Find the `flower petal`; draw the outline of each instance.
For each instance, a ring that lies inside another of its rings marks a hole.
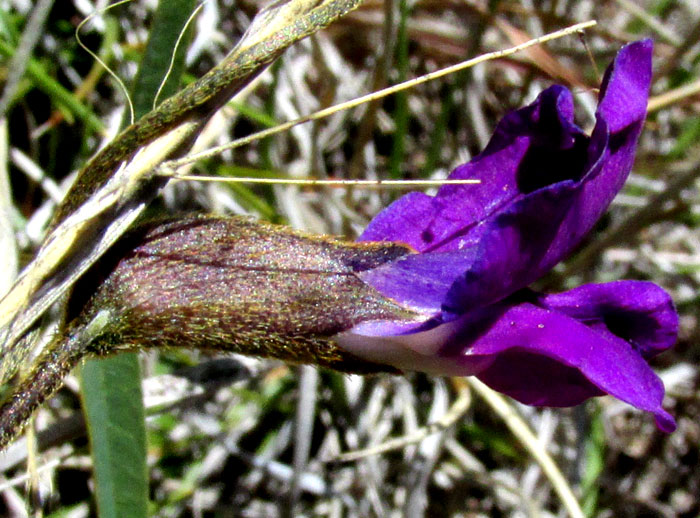
[[[552,243],[557,240],[563,222],[569,213],[576,210],[579,190],[573,182],[559,184],[548,189],[542,189],[525,197],[502,212],[491,222],[475,252],[475,259],[470,265],[465,264],[464,273],[456,279],[443,301],[443,310],[453,314],[462,314],[472,309],[493,303],[530,284],[543,275],[559,261],[559,254],[553,254]],[[381,291],[387,295],[393,296],[387,289]],[[391,262],[385,268],[391,267]]]
[[[584,285],[564,293],[544,295],[538,300],[538,304],[576,319],[601,332],[608,332],[629,342],[644,358],[650,358],[673,346],[676,341],[678,332],[678,316],[671,298],[662,288],[650,282],[638,281],[618,281],[609,283]]]
[[[678,322],[670,297],[660,288],[651,283],[638,281],[621,281],[599,285],[586,285],[559,295],[540,295],[525,289],[499,303],[469,312],[459,319],[422,332],[425,328],[394,329],[389,322],[376,322],[374,327],[363,323],[337,338],[339,345],[352,354],[376,363],[386,363],[396,368],[448,375],[476,375],[495,389],[527,404],[541,406],[573,406],[591,397],[610,394],[640,409],[654,413],[661,430],[672,431],[674,421],[661,407],[664,391],[663,385],[644,359],[670,346],[675,339]],[[401,336],[387,336],[390,331],[415,333]]]
[[[665,386],[632,345],[610,333],[600,332],[564,314],[526,303],[509,308],[492,323],[486,332],[470,343],[470,356],[493,355],[494,361],[477,376],[493,388],[529,405],[568,406],[577,404],[589,397],[607,393],[640,409],[654,413],[659,428],[670,433],[675,427],[674,419],[661,407]]]
[[[596,125],[592,137],[586,137],[572,122],[573,111],[570,93],[562,87],[553,87],[543,92],[533,104],[510,114],[501,121],[492,140],[482,154],[454,171],[450,178],[479,178],[483,182],[476,186],[443,186],[435,198],[414,194],[400,199],[375,218],[361,238],[365,240],[393,240],[409,244],[421,253],[470,249],[468,262],[443,301],[442,310],[452,314],[459,314],[497,301],[535,281],[571,252],[591,229],[622,186],[631,169],[637,140],[644,120],[651,73],[651,41],[632,43],[622,49],[606,74]],[[377,289],[401,303],[407,288],[385,282]],[[418,272],[421,268],[421,259],[411,259]],[[617,103],[616,95],[628,99],[629,103]],[[398,277],[407,277],[406,263]]]
[[[449,292],[445,306],[454,312],[464,311],[472,307],[491,303],[537,280],[571,252],[592,228],[622,186],[632,166],[636,145],[646,113],[646,104],[638,101],[647,98],[651,75],[651,42],[647,40],[629,45],[622,50],[608,72],[597,121],[589,146],[589,159],[591,163],[580,182],[562,182],[545,187],[526,196],[495,216],[483,234],[476,260]],[[620,95],[632,99],[629,104],[620,105],[610,98]],[[636,88],[633,95],[623,90],[628,88]],[[612,113],[613,108],[619,109],[618,113]],[[563,162],[558,167],[567,167]]]
[[[439,252],[408,255],[399,260],[390,262],[376,268],[356,273],[359,277],[378,291],[415,311],[430,315],[438,313],[453,283],[473,261],[476,249],[472,247],[462,251],[448,252]]]
[[[629,44],[621,49],[611,67],[607,68],[600,90],[600,99],[597,116],[606,120],[612,133],[617,133],[630,125],[638,123],[638,114],[646,112],[648,97],[648,90],[652,73],[650,64],[653,48],[653,40],[647,39]]]
[[[440,188],[436,196],[431,197],[421,193],[410,193],[398,200],[374,218],[359,239],[363,241],[395,241],[408,244],[420,252],[460,250],[476,242],[481,233],[479,226],[539,183],[555,181],[569,177],[579,177],[585,163],[585,143],[588,138],[573,122],[573,102],[570,92],[561,86],[553,86],[542,93],[531,105],[509,113],[500,121],[490,142],[483,152],[467,163],[456,168],[448,178],[453,179],[477,179],[482,183],[474,185],[446,185]],[[571,167],[565,169],[546,166],[556,162],[553,157],[566,161]],[[523,162],[535,168],[523,171]]]

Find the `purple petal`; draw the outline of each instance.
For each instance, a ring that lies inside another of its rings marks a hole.
[[[402,241],[420,252],[360,273],[363,280],[386,295],[429,316],[422,322],[365,322],[337,338],[341,346],[360,357],[406,369],[453,375],[477,375],[496,389],[531,405],[567,406],[607,393],[655,415],[659,428],[671,432],[676,422],[662,409],[663,385],[644,360],[673,345],[679,324],[671,299],[664,291],[650,283],[632,281],[584,286],[560,295],[538,295],[523,289],[571,252],[600,217],[623,184],[632,166],[636,144],[644,120],[651,73],[651,40],[625,46],[606,73],[592,137],[586,137],[573,123],[573,106],[570,93],[562,87],[553,87],[542,93],[532,105],[505,116],[484,152],[452,173],[451,178],[478,178],[480,186],[443,186],[434,198],[416,193],[403,197],[375,218],[360,239]]]
[[[665,431],[672,431],[675,427],[673,419],[661,406],[664,394],[663,383],[631,344],[607,332],[602,333],[564,314],[525,303],[508,309],[480,336],[470,344],[470,355],[494,356],[495,361],[477,376],[497,390],[529,405],[568,406],[577,404],[589,397],[607,393],[640,409],[654,413],[659,427]]]
[[[601,86],[599,106],[597,116],[606,120],[611,132],[615,133],[624,130],[628,125],[637,123],[637,117],[632,114],[647,112],[648,90],[652,73],[650,65],[653,48],[653,42],[650,38],[629,44],[620,50],[612,66],[607,69]]]
[[[469,248],[463,251],[451,252],[438,252],[423,254],[413,254],[405,256],[401,259],[357,274],[362,279],[381,293],[386,294],[401,304],[428,315],[438,313],[453,283],[473,261],[475,248]]]
[[[629,45],[622,50],[608,72],[596,124],[589,146],[589,160],[591,164],[580,182],[565,181],[545,187],[526,196],[495,216],[483,234],[476,260],[449,292],[444,306],[456,312],[495,301],[537,280],[572,251],[592,228],[622,186],[632,166],[636,145],[646,112],[646,103],[651,75],[651,42],[647,40]],[[630,103],[621,105],[609,99],[618,95],[630,99]],[[612,132],[608,117],[618,132]],[[634,94],[624,89],[635,88]],[[611,113],[613,107],[620,111]],[[558,167],[567,167],[561,162]]]
[[[673,419],[661,408],[664,392],[663,384],[643,359],[673,345],[677,331],[678,321],[670,297],[660,288],[650,283],[638,281],[621,281],[599,285],[586,285],[558,295],[540,295],[524,290],[497,304],[469,312],[457,320],[424,332],[419,326],[398,328],[389,322],[376,322],[372,325],[361,324],[339,339],[339,344],[353,354],[377,363],[386,363],[400,369],[421,371],[446,375],[475,375],[494,388],[526,404],[541,406],[573,406],[591,397],[609,394],[638,408],[654,413],[661,430],[670,431],[674,428]],[[386,336],[393,332],[414,335]]]
[[[475,260],[470,264],[465,264],[464,273],[455,280],[443,301],[443,310],[458,314],[495,302],[526,286],[548,271],[557,262],[547,261],[553,242],[557,239],[563,221],[576,205],[578,190],[574,182],[561,183],[548,189],[543,189],[523,198],[503,211],[490,223],[482,241],[475,252]],[[385,294],[394,293],[384,289]]]
[[[650,358],[673,346],[676,341],[678,332],[678,316],[671,298],[662,288],[650,282],[638,281],[618,281],[609,283],[584,285],[564,293],[544,295],[538,300],[538,304],[576,319],[597,330],[615,335],[627,341],[645,358]]]
[[[577,207],[569,213],[552,248],[560,248],[559,259],[570,252],[590,230],[622,187],[633,164],[637,141],[645,120],[648,95],[651,81],[651,64],[653,45],[652,40],[644,40],[624,46],[608,69],[601,91],[601,97],[596,116],[596,123],[589,146],[589,171],[583,181],[577,200]],[[558,259],[549,257],[551,263],[557,263]]]
[[[622,49],[606,75],[596,125],[592,137],[586,137],[572,122],[573,111],[570,93],[562,87],[553,87],[542,93],[532,105],[507,115],[500,123],[492,140],[482,154],[454,171],[450,178],[479,178],[483,183],[476,185],[442,187],[434,198],[414,193],[399,200],[376,217],[362,236],[361,240],[393,240],[409,244],[420,252],[470,250],[461,275],[457,275],[441,306],[434,307],[456,314],[495,302],[535,281],[571,252],[591,229],[624,183],[632,165],[636,144],[644,119],[651,71],[651,42],[647,40],[629,45]],[[376,286],[383,294],[410,305],[412,301],[403,297],[411,288],[386,281],[392,276],[384,271],[382,277],[386,282]],[[404,263],[396,279],[411,277]],[[425,270],[420,259],[411,259],[417,271]],[[628,100],[625,104],[616,102],[616,95]]]
[[[547,182],[580,176],[585,160],[585,145],[587,138],[573,122],[573,101],[568,90],[560,86],[553,86],[545,91],[529,106],[509,113],[500,121],[492,138],[485,150],[468,163],[458,167],[450,175],[449,179],[478,179],[482,183],[474,185],[446,185],[440,188],[436,196],[431,197],[421,193],[411,193],[401,198],[374,218],[359,239],[363,241],[396,241],[408,244],[420,252],[460,250],[476,242],[481,234],[480,225],[522,196],[525,191],[533,190],[538,182]],[[549,166],[553,157],[575,165],[565,170]],[[523,162],[538,170],[536,176],[523,171]]]

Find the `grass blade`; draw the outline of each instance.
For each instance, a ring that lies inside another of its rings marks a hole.
[[[81,370],[82,395],[90,439],[94,468],[95,488],[100,518],[117,518],[122,517],[139,518],[147,516],[148,493],[148,479],[146,465],[145,417],[140,384],[140,369],[137,353],[128,353],[106,359],[87,361]]]

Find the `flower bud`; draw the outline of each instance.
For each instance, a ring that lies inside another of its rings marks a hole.
[[[101,355],[119,350],[155,347],[175,347],[236,352],[261,357],[275,358],[294,363],[310,363],[346,372],[393,371],[392,367],[366,362],[338,347],[330,338],[368,320],[413,320],[419,316],[386,298],[356,275],[410,253],[410,249],[394,243],[349,243],[327,237],[307,235],[287,228],[240,218],[191,217],[146,225],[127,237],[77,285],[69,310],[74,316],[73,333],[93,327],[90,349]]]

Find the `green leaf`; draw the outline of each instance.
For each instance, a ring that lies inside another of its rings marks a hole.
[[[148,474],[146,462],[146,436],[140,367],[137,354],[123,354],[117,357],[87,361],[82,370],[82,390],[85,414],[90,437],[95,474],[97,502],[100,518],[146,518],[148,511]],[[162,0],[157,9],[146,50],[132,88],[135,114],[136,119],[150,110],[163,80],[167,75],[167,80],[160,94],[160,99],[166,98],[176,90],[182,73],[187,37],[180,43],[174,60],[170,59],[180,34],[194,8],[194,0]]]
[[[109,358],[87,361],[81,370],[82,395],[92,450],[98,507],[100,518],[116,518],[123,517],[138,518],[147,516],[148,494],[148,477],[146,463],[145,419],[140,381],[140,370],[137,353],[128,353]]]
[[[698,140],[700,140],[700,117],[689,117],[683,121],[681,132],[669,154],[669,157],[678,159],[685,156],[690,149],[697,144]]]
[[[43,66],[35,60],[31,59],[27,65],[25,75],[33,83],[35,87],[47,94],[50,98],[66,111],[69,116],[72,115],[81,120],[93,131],[102,132],[103,125],[97,116],[95,116],[91,109],[80,101],[69,91],[62,86],[46,72]],[[10,58],[15,54],[15,49],[0,39],[0,56]]]
[[[184,67],[185,56],[189,38],[187,34],[178,45],[178,40],[183,29],[195,7],[195,2],[191,0],[161,0],[154,17],[153,25],[145,53],[142,59],[132,87],[132,98],[136,120],[153,108],[155,98],[158,94],[158,103],[177,92]],[[166,80],[160,92],[158,91],[164,79]],[[176,48],[176,53],[173,59],[173,52]],[[169,69],[172,62],[172,70]]]
[[[582,504],[583,509],[586,516],[591,517],[596,515],[597,508],[600,489],[600,478],[605,468],[605,432],[602,418],[599,411],[592,417],[590,430],[587,435],[584,448],[585,467],[581,482]]]

